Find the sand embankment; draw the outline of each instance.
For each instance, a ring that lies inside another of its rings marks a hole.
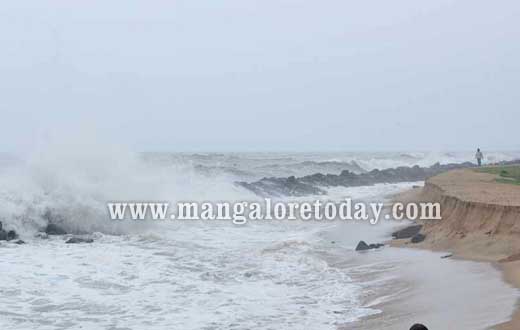
[[[480,261],[488,261],[493,263],[503,270],[505,280],[516,287],[520,287],[520,186],[511,184],[497,183],[495,175],[478,172],[468,169],[447,172],[428,179],[423,189],[415,189],[395,198],[403,202],[412,201],[431,201],[440,203],[442,220],[438,221],[424,221],[421,232],[427,236],[423,242],[416,244],[410,244],[408,240],[400,240],[392,242],[394,246],[416,247],[440,251],[451,251],[457,257]],[[499,330],[520,329],[520,313],[516,312],[512,321],[496,326]]]

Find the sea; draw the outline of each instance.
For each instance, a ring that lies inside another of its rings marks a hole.
[[[407,329],[414,323],[424,323],[431,329],[479,330],[509,319],[520,293],[502,281],[499,271],[489,264],[440,257],[445,253],[389,247],[358,253],[354,249],[360,240],[377,243],[387,241],[394,229],[407,225],[407,221],[383,220],[376,225],[353,221],[249,221],[241,226],[228,221],[133,220],[117,221],[108,220],[107,201],[249,201],[262,198],[234,183],[238,181],[252,182],[265,177],[303,176],[316,173],[339,174],[344,168],[357,173],[400,166],[444,164],[473,161],[474,152],[349,152],[181,153],[153,152],[137,153],[105,148],[43,151],[29,155],[0,154],[0,219],[4,228],[16,230],[26,245],[0,242],[0,329],[112,329],[184,329],[299,329]],[[388,202],[392,195],[424,183],[418,181],[357,187],[322,187],[328,193],[319,196],[277,197],[278,200],[309,201],[317,199],[340,201],[347,198],[365,201]],[[49,221],[49,211],[57,222],[95,239],[92,244],[65,244],[66,236],[36,237]],[[485,154],[487,163],[520,158],[520,152],[489,152]]]

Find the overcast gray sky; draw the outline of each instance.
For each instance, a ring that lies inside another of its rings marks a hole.
[[[411,150],[451,150],[472,149],[478,145],[487,149],[520,149],[520,1],[448,0],[424,1],[408,0],[386,1],[235,0],[133,1],[42,1],[8,0],[0,5],[0,150],[15,151],[30,149],[36,142],[49,136],[65,137],[77,128],[122,143],[135,150],[204,151]]]

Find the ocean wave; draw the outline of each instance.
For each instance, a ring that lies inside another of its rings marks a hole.
[[[270,164],[257,167],[257,169],[264,170],[270,170],[289,169],[293,171],[298,173],[307,172],[311,174],[318,172],[322,172],[331,173],[340,172],[343,170],[349,170],[355,173],[361,173],[367,171],[359,165],[356,161],[352,160],[353,161],[305,161],[288,164]]]
[[[229,178],[205,176],[201,175],[190,166],[164,166],[164,162],[153,163],[142,159],[139,154],[116,151],[99,147],[95,149],[84,147],[80,143],[72,144],[74,149],[51,148],[25,159],[20,166],[6,167],[0,172],[0,220],[6,228],[13,229],[22,235],[31,235],[45,227],[49,222],[58,223],[71,233],[98,232],[110,234],[122,234],[140,232],[154,225],[149,221],[113,221],[109,219],[107,203],[113,201],[165,201],[173,203],[179,200],[237,200],[249,195],[243,190],[236,187]]]
[[[198,164],[199,165],[194,165],[194,169],[199,173],[206,176],[223,175],[229,175],[234,177],[247,178],[253,178],[259,175],[254,172],[248,171],[240,169],[235,167],[227,166],[210,166]]]

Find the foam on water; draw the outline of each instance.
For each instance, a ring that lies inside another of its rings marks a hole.
[[[246,229],[223,223],[209,227],[205,224],[191,223],[172,228],[168,225],[162,226],[160,238],[133,236],[126,237],[103,236],[90,246],[70,246],[57,239],[47,242],[31,241],[28,245],[15,249],[2,247],[3,262],[0,304],[5,307],[1,312],[9,322],[0,321],[3,329],[15,329],[33,327],[54,329],[61,326],[80,327],[89,329],[110,328],[154,329],[175,328],[192,329],[251,328],[268,329],[277,326],[287,329],[301,329],[302,326],[315,329],[331,329],[338,321],[353,320],[377,311],[360,306],[358,299],[361,288],[344,273],[329,265],[314,253],[316,239],[304,228],[292,228],[290,224],[278,226],[266,225],[251,225]]]

